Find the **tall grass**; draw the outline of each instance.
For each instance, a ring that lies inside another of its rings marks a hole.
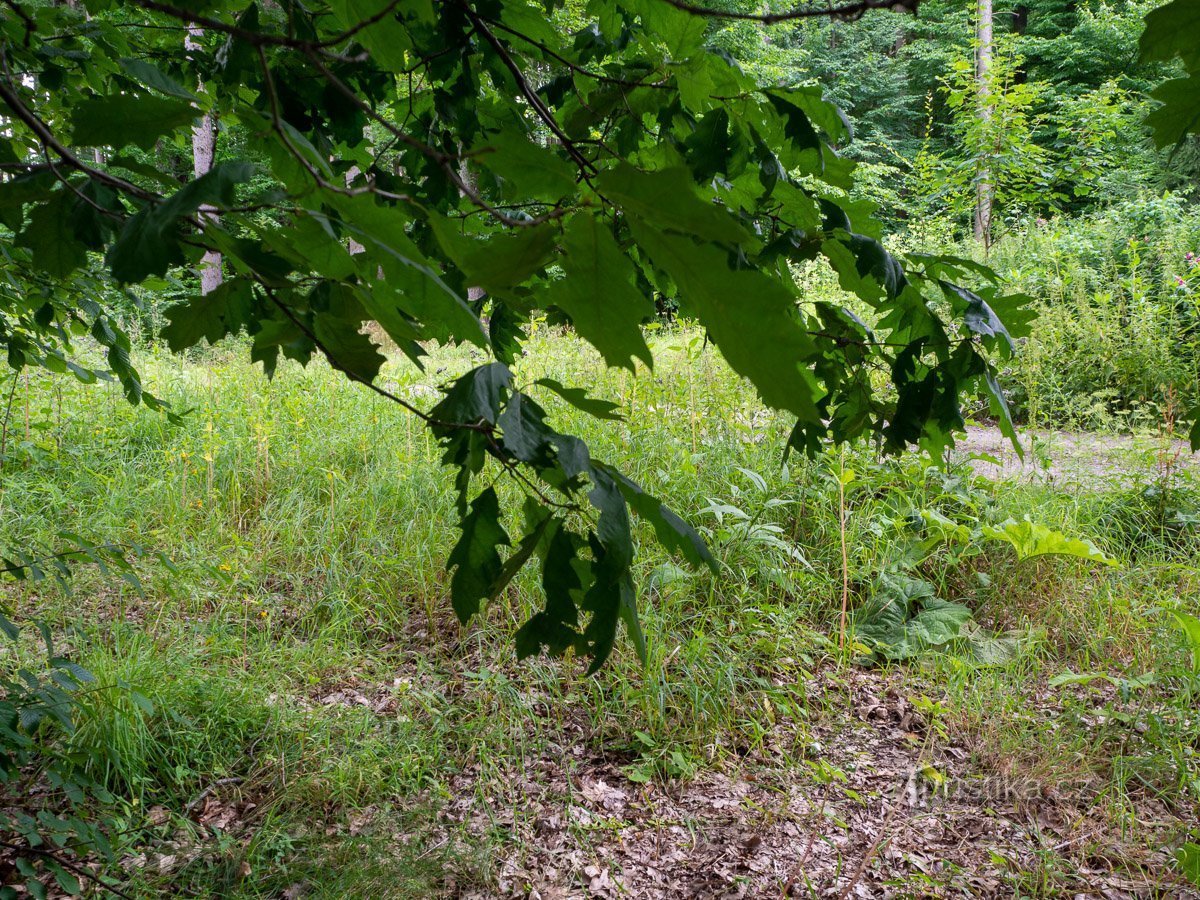
[[[780,451],[789,423],[766,410],[694,330],[662,328],[651,335],[657,366],[636,378],[610,369],[570,334],[538,329],[514,377],[523,385],[547,374],[623,404],[624,423],[596,423],[550,395],[542,398],[557,428],[585,436],[597,457],[616,464],[703,529],[720,564],[718,576],[683,569],[640,530],[637,585],[651,652],[644,668],[624,646],[598,677],[584,678],[578,660],[514,662],[511,633],[540,603],[536,573],[526,573],[477,621],[462,629],[448,612],[444,563],[456,534],[451,487],[427,431],[371,393],[353,387],[322,365],[288,367],[268,383],[234,343],[188,361],[147,352],[139,362],[156,392],[187,413],[182,424],[126,405],[116,392],[33,380],[15,395],[37,425],[10,445],[0,485],[0,547],[53,546],[64,528],[95,539],[148,546],[174,560],[174,569],[141,560],[144,591],[83,571],[69,596],[45,582],[4,587],[3,599],[17,616],[48,619],[72,653],[98,676],[72,741],[106,751],[89,764],[126,802],[130,852],[169,838],[184,845],[175,866],[135,870],[140,889],[212,896],[269,896],[322,872],[332,895],[430,895],[452,872],[459,883],[489,882],[487,843],[465,832],[431,850],[420,838],[468,773],[481,799],[503,790],[528,760],[549,757],[573,765],[567,746],[610,755],[647,777],[670,778],[762,757],[796,768],[812,750],[811,730],[838,701],[812,696],[806,684],[817,672],[851,664],[864,648],[837,642],[844,574],[854,612],[880,571],[911,566],[911,522],[925,508],[967,522],[1030,514],[1044,524],[1093,539],[1128,565],[1103,574],[1079,563],[1020,565],[999,549],[965,561],[946,549],[918,562],[943,597],[969,603],[983,628],[1019,637],[1014,655],[997,668],[981,668],[949,653],[912,663],[912,677],[943,695],[962,734],[990,735],[996,754],[1029,760],[1061,775],[1069,747],[1115,778],[1087,728],[1052,733],[1032,719],[1014,732],[1005,724],[1028,691],[1066,669],[1132,672],[1176,662],[1183,652],[1164,611],[1195,604],[1200,592],[1191,562],[1200,546],[1187,526],[1171,532],[1125,484],[1079,497],[1044,488],[1001,488],[979,480],[961,465],[942,473],[918,458],[886,463],[861,450],[781,466]],[[398,361],[383,372],[389,389],[430,406],[442,384],[477,362],[469,348],[440,348],[423,374]],[[199,797],[231,779],[219,795],[242,797],[238,837],[215,836],[194,824]],[[1173,480],[1163,486],[1181,515],[1190,515],[1191,494]],[[1161,755],[1191,738],[1180,730],[1144,752]],[[0,666],[34,658],[26,643]],[[362,816],[403,824],[359,829]],[[128,686],[149,698],[153,711],[129,700]],[[169,827],[145,813],[156,806],[170,812]],[[856,473],[840,501],[838,485],[848,469]]]

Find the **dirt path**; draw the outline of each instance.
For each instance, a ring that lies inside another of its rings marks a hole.
[[[1008,439],[995,426],[977,426],[968,429],[967,436],[953,452],[956,459],[970,459],[978,474],[994,478],[1086,485],[1109,486],[1127,486],[1138,479],[1149,480],[1158,476],[1168,466],[1177,471],[1200,472],[1200,454],[1192,454],[1185,441],[1171,441],[1155,436],[1102,435],[1085,433],[1027,430],[1020,433],[1025,455],[1021,460]]]

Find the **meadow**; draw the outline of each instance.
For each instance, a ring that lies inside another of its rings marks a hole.
[[[427,429],[321,364],[285,366],[268,382],[235,341],[185,358],[145,349],[137,359],[148,384],[183,414],[182,422],[127,404],[116,389],[22,375],[11,387],[0,498],[0,556],[18,547],[55,551],[79,537],[120,546],[133,571],[80,565],[65,589],[52,578],[4,583],[1,596],[13,619],[45,622],[59,654],[86,669],[71,727],[43,729],[44,750],[72,760],[98,785],[85,802],[103,814],[112,855],[80,852],[79,866],[128,896],[286,897],[655,896],[669,884],[694,896],[1030,896],[1186,896],[1200,818],[1200,648],[1183,625],[1200,600],[1200,495],[1187,460],[1168,434],[1144,433],[1118,472],[1099,477],[986,480],[962,451],[940,468],[921,456],[884,460],[866,447],[780,461],[790,422],[763,408],[698,331],[681,325],[652,328],[654,372],[615,372],[569,333],[539,326],[514,372],[519,385],[548,375],[620,404],[624,421],[600,423],[541,391],[555,427],[574,432],[701,528],[719,563],[717,575],[680,566],[644,532],[637,553],[638,597],[650,655],[643,667],[625,641],[595,677],[576,658],[516,660],[511,635],[541,603],[536,573],[526,572],[466,628],[448,607],[445,561],[456,534],[452,492]],[[432,405],[444,384],[479,361],[468,347],[435,348],[423,374],[402,359],[388,361],[381,383],[420,407]],[[2,670],[45,671],[43,640],[31,626],[0,650]],[[63,800],[53,786],[31,780],[5,803],[52,810]]]

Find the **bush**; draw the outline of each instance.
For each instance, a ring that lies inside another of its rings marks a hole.
[[[1195,254],[1200,247],[1200,219],[1178,195],[1167,195],[1116,204],[1098,215],[1074,219],[1040,220],[996,245],[991,262],[1013,288],[1032,295],[1039,318],[1006,380],[1016,412],[1031,426],[1126,430],[1153,426],[1200,401],[1200,273]]]

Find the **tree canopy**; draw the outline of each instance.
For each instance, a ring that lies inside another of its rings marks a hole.
[[[455,469],[462,537],[449,559],[454,610],[465,621],[537,556],[546,604],[516,635],[519,653],[575,651],[601,664],[622,622],[641,647],[633,583],[631,513],[649,522],[661,542],[693,565],[712,564],[702,539],[684,521],[569,434],[556,431],[538,399],[550,393],[598,417],[616,417],[614,407],[577,386],[519,379],[523,330],[535,312],[570,325],[614,367],[653,366],[641,327],[664,297],[700,323],[729,363],[773,407],[796,416],[788,447],[813,453],[828,443],[870,438],[891,453],[918,446],[938,455],[964,425],[963,396],[982,391],[1006,433],[1016,439],[996,370],[1029,325],[1023,297],[1002,295],[990,270],[969,261],[925,254],[894,255],[883,246],[870,204],[851,198],[855,165],[841,153],[853,137],[846,117],[812,84],[773,84],[746,72],[713,38],[715,21],[777,22],[810,17],[888,16],[892,1],[872,0],[764,14],[712,9],[680,0],[591,0],[586,4],[524,0],[315,0],[309,3],[220,0],[178,6],[158,0],[81,0],[75,4],[6,0],[0,27],[0,94],[6,125],[0,141],[0,224],[11,233],[0,268],[0,337],[12,367],[37,365],[88,380],[104,376],[73,355],[83,333],[99,342],[131,402],[163,405],[142,387],[109,302],[112,285],[156,289],[175,268],[221,258],[227,277],[213,292],[193,294],[170,310],[163,336],[174,351],[246,331],[254,358],[272,375],[281,356],[304,363],[317,356],[423,421],[444,448],[444,462]],[[418,367],[428,340],[473,342],[490,358],[449,385],[441,401],[426,409],[390,390],[378,376],[386,357],[362,326],[373,320]],[[222,143],[211,171],[183,179],[155,167],[148,151],[163,143],[185,146],[201,116],[240,138]],[[793,267],[822,260],[871,313],[868,321],[829,298],[801,294]],[[1159,59],[1190,51],[1161,37],[1147,51]],[[519,514],[505,508],[517,494],[495,484],[501,474],[526,498]]]

